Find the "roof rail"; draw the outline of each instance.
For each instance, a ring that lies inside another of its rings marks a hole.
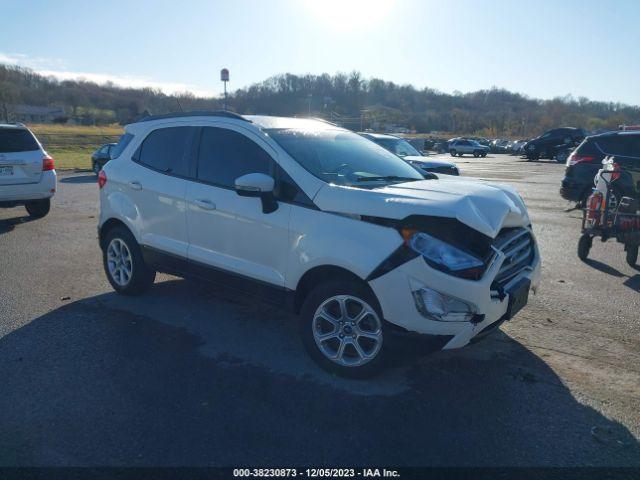
[[[220,110],[218,111],[211,111],[197,110],[199,111],[175,112],[158,115],[152,115],[144,117],[134,123],[137,123],[165,119],[186,117],[199,116],[210,116],[230,118],[241,120],[251,123],[251,121],[238,114],[233,112]]]

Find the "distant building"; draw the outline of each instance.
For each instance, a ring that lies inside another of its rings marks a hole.
[[[63,107],[43,107],[27,105],[16,105],[9,108],[9,115],[11,120],[16,122],[31,123],[51,123],[55,120],[66,116]]]

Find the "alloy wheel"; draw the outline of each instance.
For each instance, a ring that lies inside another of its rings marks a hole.
[[[317,309],[313,317],[312,326],[314,339],[317,346],[326,358],[339,365],[350,367],[361,366],[373,360],[380,351],[382,344],[382,325],[379,317],[375,310],[364,301],[356,297],[348,295],[338,295],[325,300]]]
[[[111,277],[118,286],[125,287],[130,281],[133,274],[133,261],[131,253],[125,242],[119,238],[112,239],[107,248],[107,262],[109,273]]]

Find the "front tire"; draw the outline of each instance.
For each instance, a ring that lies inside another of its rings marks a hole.
[[[103,256],[103,264],[107,278],[116,292],[125,295],[139,295],[148,289],[154,283],[156,272],[145,264],[140,247],[130,231],[123,227],[115,227],[107,233],[104,243]]]
[[[451,149],[450,151],[450,155],[454,157],[458,154],[457,153],[455,149]]]
[[[638,255],[639,248],[638,244],[634,244],[636,245],[627,245],[625,246],[626,254],[626,261],[629,266],[634,267],[636,266]]]
[[[50,212],[51,199],[45,199],[43,200],[38,200],[29,202],[25,204],[25,207],[30,216],[34,218],[41,218],[45,216]]]
[[[581,235],[578,244],[577,252],[580,260],[585,261],[588,257],[590,250],[592,246],[592,238],[590,234],[586,233]]]
[[[381,310],[376,298],[363,284],[353,281],[336,281],[320,284],[308,295],[302,307],[300,317],[300,335],[306,350],[316,363],[326,371],[348,378],[369,378],[379,373],[384,366],[386,354],[385,345],[383,341],[383,323]]]

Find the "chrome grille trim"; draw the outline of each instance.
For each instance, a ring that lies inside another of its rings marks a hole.
[[[530,270],[534,255],[534,242],[530,230],[526,228],[514,228],[499,233],[492,245],[494,251],[501,252],[504,256],[503,262],[491,286],[491,290],[498,290],[502,288],[512,279],[521,273],[526,270]]]

